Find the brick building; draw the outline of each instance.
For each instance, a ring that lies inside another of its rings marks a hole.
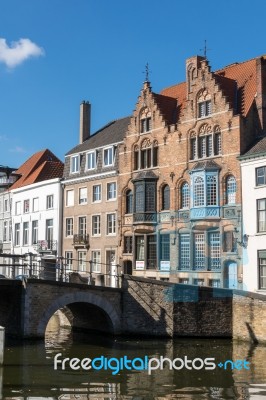
[[[241,63],[232,64],[212,73],[207,59],[196,55],[186,60],[186,81],[162,90],[160,94],[154,93],[148,80],[144,82],[123,143],[119,148],[119,182],[120,190],[119,213],[121,221],[121,235],[120,260],[123,264],[125,271],[136,275],[165,280],[218,287],[242,288],[243,269],[242,262],[242,235],[241,184],[240,166],[237,157],[244,153],[258,137],[265,134],[266,57],[260,57]]]
[[[114,286],[115,275],[117,271],[119,238],[118,231],[118,194],[120,190],[118,180],[118,146],[122,143],[130,118],[124,118],[111,122],[95,133],[90,136],[90,103],[82,102],[80,108],[80,137],[79,144],[65,155],[64,186],[64,202],[62,227],[63,231],[63,255],[65,259],[67,271],[78,271],[86,276],[92,271],[94,279],[101,278],[105,280],[105,284]]]

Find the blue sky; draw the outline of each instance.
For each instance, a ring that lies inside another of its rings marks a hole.
[[[63,160],[64,154],[78,143],[79,121],[79,106],[82,99],[92,102],[92,132],[96,130],[109,121],[132,113],[144,79],[145,63],[149,63],[151,71],[150,78],[154,92],[158,92],[163,88],[185,80],[185,59],[201,52],[207,39],[208,57],[213,71],[236,61],[240,62],[266,53],[265,15],[266,0],[227,0],[217,3],[212,1],[152,0],[112,0],[1,0],[0,25],[0,165],[17,167],[36,151],[48,148]]]

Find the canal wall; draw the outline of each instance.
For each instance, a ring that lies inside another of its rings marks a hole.
[[[0,279],[0,326],[4,327],[6,335],[18,336],[22,336],[23,326],[24,291],[21,281],[5,279]]]

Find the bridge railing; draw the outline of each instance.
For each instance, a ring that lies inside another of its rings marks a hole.
[[[26,280],[30,278],[40,279],[73,283],[85,284],[108,287],[121,287],[122,271],[121,266],[112,262],[106,264],[91,260],[87,261],[79,259],[67,259],[63,257],[45,258],[38,260],[31,254],[29,258],[24,256],[19,260],[16,256],[16,262],[12,262],[11,256],[8,264],[0,264],[0,279],[17,279]]]

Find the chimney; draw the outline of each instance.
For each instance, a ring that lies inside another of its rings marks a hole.
[[[260,125],[261,132],[258,133],[262,134],[266,134],[266,57],[262,55],[262,57],[257,58],[256,62],[257,82],[257,89],[256,102],[258,113]]]
[[[91,104],[87,101],[83,101],[80,105],[80,125],[79,144],[81,144],[82,143],[90,137],[90,128],[91,108]]]

